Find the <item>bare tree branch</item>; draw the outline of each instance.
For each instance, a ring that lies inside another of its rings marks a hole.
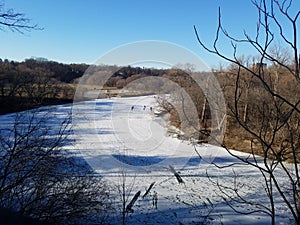
[[[199,44],[207,51],[218,56],[226,61],[235,65],[235,87],[229,103],[230,112],[238,126],[257,142],[256,147],[251,140],[251,152],[249,157],[243,157],[224,146],[228,153],[239,162],[258,170],[264,181],[264,185],[269,202],[268,206],[261,205],[250,201],[239,194],[239,187],[234,180],[233,186],[223,185],[218,182],[216,184],[225,198],[224,199],[235,212],[245,213],[239,211],[230,203],[247,204],[254,207],[250,213],[263,211],[272,217],[272,224],[275,224],[277,201],[275,201],[275,193],[279,195],[283,203],[298,225],[300,221],[300,200],[299,196],[300,188],[299,162],[300,156],[300,139],[299,134],[300,102],[299,98],[293,96],[291,92],[285,93],[277,86],[281,79],[279,72],[280,68],[293,81],[296,88],[300,85],[299,69],[298,36],[297,38],[300,10],[296,9],[295,16],[291,14],[293,7],[293,0],[252,0],[253,6],[257,9],[258,13],[256,33],[253,38],[244,31],[244,38],[240,39],[232,36],[226,31],[221,22],[221,12],[219,8],[218,26],[216,30],[216,36],[210,48],[201,39],[195,25],[194,30]],[[238,55],[238,48],[240,43],[247,44],[255,49],[258,55],[257,62],[251,66],[244,64]],[[282,59],[279,53],[282,49],[274,55],[274,40],[281,41],[292,53],[293,57],[291,61]],[[221,36],[226,38],[231,45],[233,52],[232,56],[228,56],[220,51],[218,46]],[[247,83],[252,78],[256,84],[255,89],[256,93],[248,92]],[[255,115],[251,116],[245,112],[244,104],[249,105]],[[275,69],[273,71],[265,66],[265,62],[272,62]],[[292,35],[288,35],[286,21],[292,28]],[[256,156],[254,148],[259,149],[261,157]],[[252,100],[247,96],[250,94],[258,99]],[[287,183],[282,183],[282,176]],[[226,168],[216,166],[221,170]],[[288,164],[285,160],[289,160]]]
[[[0,4],[0,30],[3,30],[8,29],[14,32],[17,32],[23,34],[26,32],[33,30],[40,30],[43,28],[41,28],[36,24],[32,24],[30,19],[26,17],[26,15],[22,13],[16,12],[12,9],[5,9],[5,8],[4,3]]]

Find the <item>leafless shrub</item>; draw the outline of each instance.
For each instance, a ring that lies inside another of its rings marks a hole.
[[[55,118],[55,111],[49,111],[48,112],[37,110],[16,114],[11,121],[7,120],[7,124],[2,124],[1,128],[0,139],[0,206],[6,208],[12,209],[20,214],[57,224],[88,224],[93,222],[102,223],[107,211],[111,206],[109,202],[109,188],[99,175],[94,174],[86,164],[79,163],[79,158],[63,150],[63,146],[72,144],[71,142],[69,117],[67,111],[64,116]]]

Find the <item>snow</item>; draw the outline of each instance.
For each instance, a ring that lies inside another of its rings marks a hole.
[[[112,186],[114,201],[116,205],[121,205],[121,199],[118,190],[124,182],[128,196],[127,205],[137,192],[141,190],[141,195],[133,207],[134,212],[128,213],[126,217],[126,224],[257,224],[270,224],[270,217],[260,212],[248,215],[237,214],[225,203],[218,188],[217,183],[227,186],[237,185],[240,189],[240,194],[246,199],[268,205],[268,199],[263,187],[263,180],[259,172],[254,168],[239,164],[235,158],[231,157],[225,149],[207,144],[200,144],[196,146],[201,158],[196,153],[192,144],[167,135],[167,122],[154,114],[156,107],[155,96],[123,97],[122,98],[100,99],[56,107],[57,111],[52,112],[57,116],[58,120],[72,110],[73,144],[65,146],[66,149],[83,158],[95,171],[106,179]],[[289,217],[283,204],[279,204],[277,224],[289,224]],[[121,212],[111,212],[109,220],[114,224],[121,224]],[[172,166],[184,181],[184,183],[179,183],[169,166]],[[143,199],[142,197],[152,182],[156,182],[147,196]],[[12,114],[0,117],[3,122],[12,118]],[[247,212],[250,208],[244,205],[240,205],[240,210]],[[211,163],[223,166],[234,164],[221,170]],[[153,202],[156,191],[157,195],[157,210]],[[248,157],[243,153],[235,152],[243,157]],[[278,197],[278,203],[282,200]]]

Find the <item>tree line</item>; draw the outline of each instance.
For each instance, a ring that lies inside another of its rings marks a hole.
[[[181,72],[175,72],[171,70],[167,70],[151,68],[131,67],[132,66],[121,67],[114,65],[100,65],[76,64],[66,64],[39,58],[31,58],[21,62],[9,61],[8,59],[0,60],[0,103],[2,106],[0,112],[1,114],[11,112],[24,110],[43,105],[55,104],[72,102],[78,81],[79,81],[88,69],[91,70],[104,71],[110,74],[110,78],[104,83],[104,88],[122,88],[131,82],[137,79],[148,76],[166,76],[170,75],[179,79]],[[96,90],[103,79],[100,74],[91,75],[85,84],[93,86]]]

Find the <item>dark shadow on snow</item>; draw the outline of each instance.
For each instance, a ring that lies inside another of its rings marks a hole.
[[[129,165],[136,166],[147,166],[159,163],[164,160],[165,160],[165,157],[151,156],[133,156],[118,154],[113,154],[112,156],[121,162]]]

